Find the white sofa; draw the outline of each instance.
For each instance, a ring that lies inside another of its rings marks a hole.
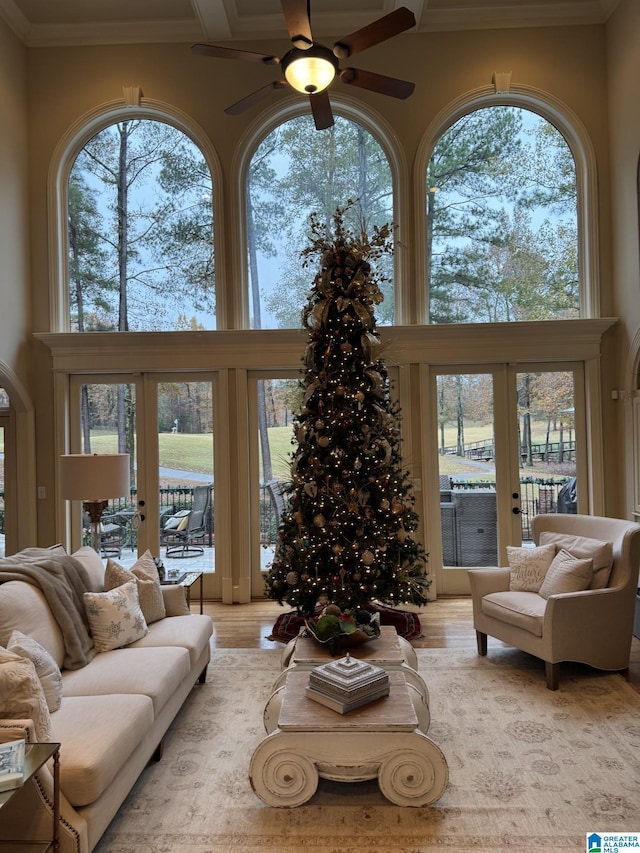
[[[204,681],[210,656],[211,617],[189,613],[181,586],[162,586],[162,598],[167,615],[148,625],[148,634],[127,646],[95,654],[79,669],[64,669],[65,643],[59,620],[54,619],[45,594],[37,586],[19,579],[0,583],[0,645],[5,647],[15,629],[30,637],[47,650],[61,669],[63,694],[60,707],[49,715],[52,739],[61,743],[60,758],[61,819],[60,837],[62,853],[91,853],[149,760],[160,757],[162,737],[197,681]],[[0,815],[0,839],[50,838],[53,778],[46,766],[32,785],[25,786]],[[0,741],[24,736],[30,741],[36,737],[32,720],[10,719],[2,710],[2,666],[0,666]],[[96,552],[85,547],[71,556],[87,570],[93,592],[101,591],[105,570]]]

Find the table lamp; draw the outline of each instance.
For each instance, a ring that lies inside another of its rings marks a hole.
[[[109,499],[119,498],[130,494],[129,454],[68,454],[60,456],[60,492],[63,499],[70,500],[82,500],[84,509],[91,519],[92,546],[99,554],[99,524]]]

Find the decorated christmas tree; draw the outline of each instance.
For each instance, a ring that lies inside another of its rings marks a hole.
[[[359,608],[375,601],[389,605],[427,603],[426,552],[413,535],[418,525],[409,473],[401,467],[399,406],[391,400],[387,370],[381,358],[381,344],[376,331],[375,307],[383,298],[372,262],[393,250],[390,227],[375,228],[372,236],[348,230],[344,221],[349,205],[336,211],[331,227],[312,214],[310,246],[303,251],[304,267],[317,258],[321,262],[301,317],[310,334],[305,355],[304,394],[300,412],[295,419],[288,502],[279,527],[274,558],[266,578],[267,596],[311,616],[319,605],[334,604],[342,609]]]

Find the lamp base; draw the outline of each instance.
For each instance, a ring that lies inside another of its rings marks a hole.
[[[93,548],[98,554],[100,553],[99,534],[99,527],[102,515],[108,504],[108,500],[83,501],[83,509],[89,516],[91,523],[91,544]]]

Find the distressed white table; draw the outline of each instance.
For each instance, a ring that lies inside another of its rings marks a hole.
[[[308,801],[316,791],[319,778],[348,782],[377,779],[381,791],[387,799],[399,806],[424,806],[435,802],[444,792],[448,783],[448,765],[440,748],[425,734],[417,728],[418,721],[403,672],[390,672],[390,695],[344,715],[335,712],[313,701],[305,693],[309,671],[288,670],[284,685],[280,688],[282,700],[275,729],[262,740],[251,757],[249,774],[252,787],[259,798],[268,805],[278,807],[296,807]]]
[[[415,651],[408,641],[398,635],[395,628],[391,626],[382,626],[379,638],[347,650],[351,656],[390,671],[400,671],[404,674],[409,690],[409,694],[418,718],[418,726],[424,734],[428,731],[430,724],[429,697],[427,685],[418,672],[417,657]],[[268,732],[275,728],[279,706],[279,690],[285,682],[288,673],[296,669],[309,670],[333,659],[327,647],[319,644],[311,637],[300,635],[289,642],[283,651],[281,661],[283,671],[273,684],[273,695],[265,710],[265,727]]]

